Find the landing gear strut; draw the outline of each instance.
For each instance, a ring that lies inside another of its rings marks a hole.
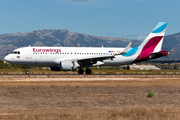
[[[79,67],[78,74],[83,74],[84,72],[84,70],[80,68]]]
[[[130,66],[128,64],[127,66],[127,70],[130,70]]]
[[[29,74],[29,67],[31,66],[27,65],[27,70],[24,72],[27,74]]]

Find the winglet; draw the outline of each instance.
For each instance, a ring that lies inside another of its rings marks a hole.
[[[116,55],[122,55],[127,53],[132,43],[133,42],[130,42],[123,51],[119,54]]]

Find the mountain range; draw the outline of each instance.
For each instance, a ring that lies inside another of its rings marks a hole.
[[[29,31],[31,32],[24,33],[20,33],[4,34],[0,35],[0,48],[1,50],[0,55],[0,59],[3,60],[4,56],[9,53],[13,50],[20,47],[25,47],[30,45],[33,46],[57,46],[62,47],[60,46],[69,47],[118,47],[123,47],[127,46],[129,42],[133,42],[131,47],[135,47],[139,45],[142,41],[123,38],[105,37],[95,36],[78,33],[72,33],[65,29],[56,30],[54,29],[42,29],[44,30]],[[163,59],[180,59],[180,51],[177,50],[180,46],[180,33],[176,33],[178,34],[174,34],[166,36],[165,36],[163,44],[162,49],[169,50],[174,50],[174,52],[169,56],[162,58]]]

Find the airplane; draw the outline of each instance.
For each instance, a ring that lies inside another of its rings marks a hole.
[[[81,68],[85,67],[86,68],[85,73],[87,74],[91,74],[92,72],[90,68],[89,70],[89,67],[94,66],[113,66],[128,65],[148,60],[154,59],[168,55],[173,51],[161,50],[167,24],[166,22],[159,22],[157,25],[147,37],[139,46],[133,48],[129,47],[131,46],[131,42],[128,44],[126,48],[101,47],[38,47],[36,46],[22,47],[14,50],[12,53],[5,56],[4,60],[9,63],[23,65],[27,65],[27,69],[25,73],[29,75],[29,66],[32,65],[39,66],[37,65],[50,66],[51,71],[73,71],[77,69],[78,69],[78,74],[84,74],[84,70]]]
[[[142,70],[159,70],[161,69],[152,65],[150,66],[137,66],[135,63],[131,66],[135,69]]]

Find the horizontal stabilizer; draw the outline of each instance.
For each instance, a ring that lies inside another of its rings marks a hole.
[[[162,54],[165,53],[169,53],[174,52],[172,50],[170,51],[163,50],[159,52],[149,53],[152,55]]]

